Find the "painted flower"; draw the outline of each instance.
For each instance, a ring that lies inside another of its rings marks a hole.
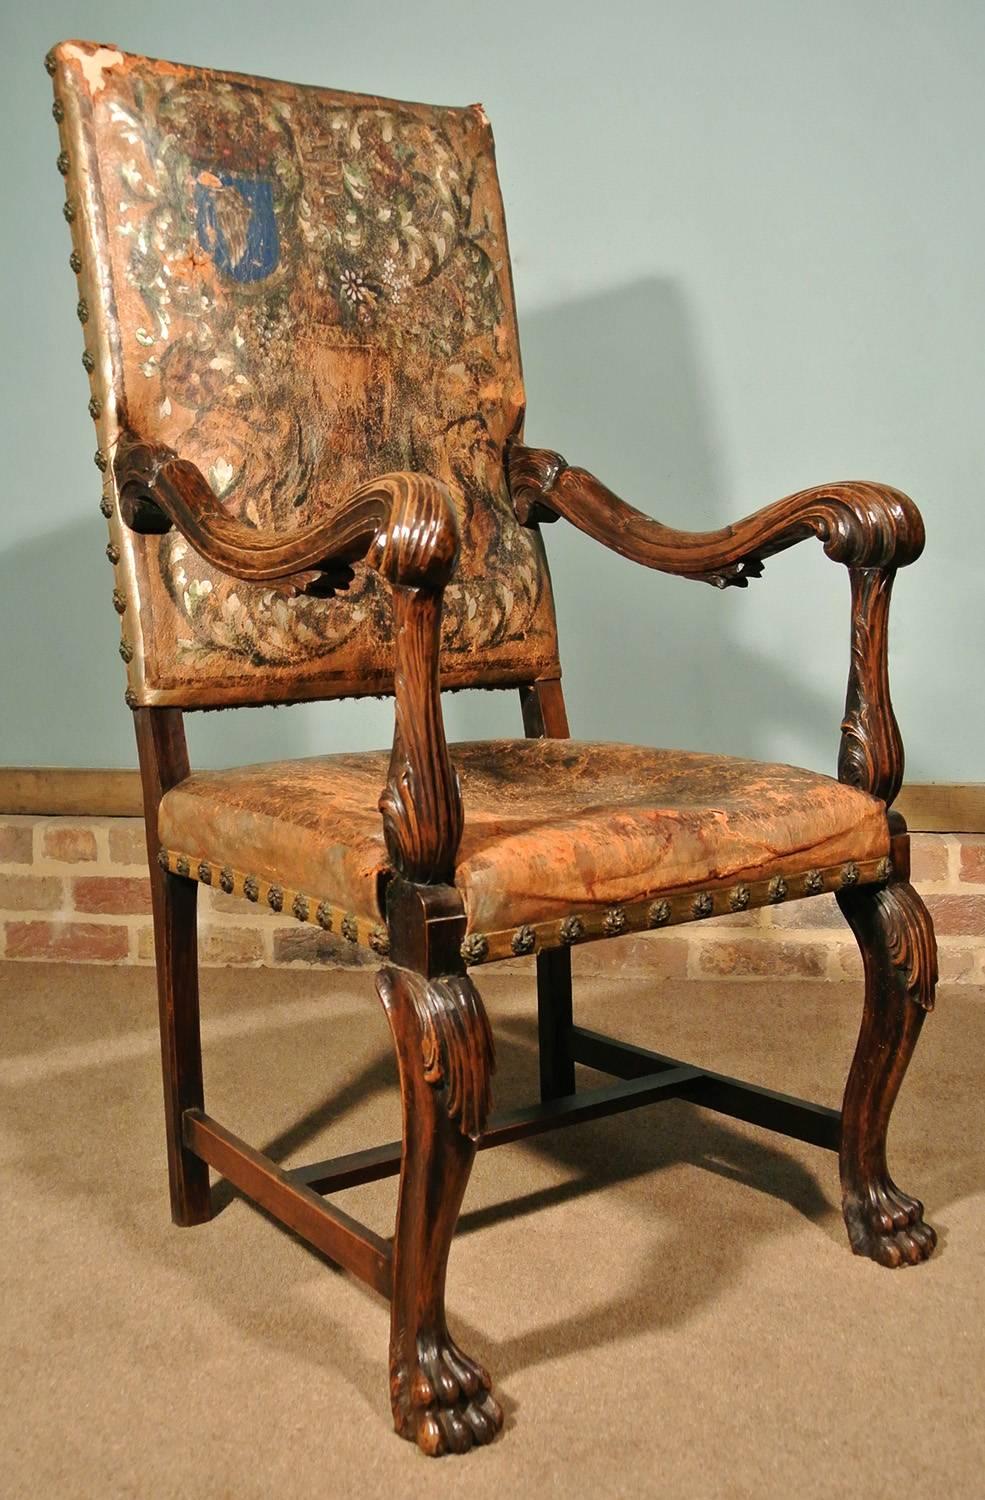
[[[370,287],[357,272],[347,269],[342,272],[340,286],[340,291],[343,298],[353,305],[368,303],[372,306],[376,299]]]

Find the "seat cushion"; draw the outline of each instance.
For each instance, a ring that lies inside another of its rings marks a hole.
[[[883,858],[889,850],[888,817],[881,801],[823,775],[789,766],[619,744],[543,739],[459,743],[449,747],[462,783],[465,822],[456,875],[466,905],[469,932],[488,933],[638,902],[671,891],[791,874]],[[163,796],[158,829],[163,848],[185,856],[194,875],[196,862],[220,864],[332,904],[367,922],[379,923],[389,867],[377,803],[386,780],[389,751],[315,757],[193,775]]]

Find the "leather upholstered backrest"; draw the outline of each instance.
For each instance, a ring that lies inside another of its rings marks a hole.
[[[134,535],[121,525],[112,474],[114,445],[123,426],[196,462],[232,515],[257,525],[304,529],[365,480],[394,468],[427,471],[449,484],[461,507],[462,553],[459,573],[446,595],[441,677],[445,686],[509,684],[557,672],[553,599],[539,535],[515,522],[504,480],[503,446],[522,421],[523,393],[507,245],[491,133],[481,107],[437,108],[174,65],[83,42],[65,42],[49,53],[71,229],[100,466],[131,703],[206,706],[386,692],[393,686],[388,586],[361,566],[349,591],[333,599],[295,599],[231,579],[208,567],[173,530],[163,537]]]

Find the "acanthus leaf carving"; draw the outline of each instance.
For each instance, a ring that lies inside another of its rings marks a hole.
[[[888,667],[888,615],[895,570],[887,568],[850,569],[852,596],[851,662],[838,765],[839,780],[867,791],[890,805],[898,794],[903,779],[904,757],[902,741],[891,702]]]
[[[471,1141],[479,1139],[487,1121],[491,1103],[491,1081],[495,1068],[495,1050],[492,1032],[483,1002],[472,980],[465,974],[428,979],[410,970],[383,969],[377,984],[385,1006],[390,1013],[405,995],[412,1004],[418,1034],[423,1077],[430,1086],[442,1090],[445,1113]]]
[[[931,917],[921,897],[908,882],[898,881],[885,886],[851,887],[835,892],[838,903],[857,936],[864,954],[874,948],[883,948],[892,970],[897,974],[908,999],[925,1011],[933,1010],[938,973],[937,946]]]

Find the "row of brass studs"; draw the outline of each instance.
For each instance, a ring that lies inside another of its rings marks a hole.
[[[611,906],[600,917],[572,914],[561,920],[522,925],[513,931],[467,934],[459,952],[468,966],[496,960],[632,932],[645,931],[769,905],[831,891],[850,888],[861,883],[886,883],[892,875],[892,860],[887,856],[860,864],[853,861],[823,869],[817,868],[786,877],[777,875],[763,881],[702,890],[673,892],[650,902]]]
[[[72,167],[69,150],[62,148],[57,156],[56,167],[62,177],[67,178]],[[91,393],[88,405],[90,417],[97,424],[103,412],[103,401],[97,394]],[[76,201],[69,195],[63,206],[63,215],[70,226],[76,221],[78,209]],[[124,593],[118,586],[113,589],[113,605],[121,619],[127,609],[127,601]],[[105,475],[109,466],[109,456],[101,443],[94,455],[95,466]],[[76,310],[79,321],[84,327],[89,322],[90,310],[85,295],[80,295]],[[134,651],[132,643],[124,635],[119,646],[119,655],[128,666],[133,659]],[[69,258],[69,264],[76,277],[82,275],[83,259],[78,249],[73,246]],[[112,501],[105,492],[100,497],[99,508],[106,521],[111,521],[113,514]],[[95,359],[87,347],[82,353],[82,364],[88,376],[95,372]],[[53,100],[52,115],[60,126],[65,118],[65,106],[60,98]],[[112,540],[106,549],[109,561],[115,568],[120,559],[120,549]],[[45,58],[46,71],[52,76],[57,72],[57,62],[50,52]],[[126,704],[133,709],[137,706],[137,700],[132,688],[128,685],[125,695]]]
[[[194,861],[187,856],[162,848],[157,855],[160,868],[184,878],[192,878],[207,886],[215,885],[226,894],[234,894],[237,890],[250,902],[259,904],[262,887],[266,887],[265,901],[272,911],[279,913],[287,909],[300,922],[315,925],[328,932],[336,930],[352,945],[367,947],[380,956],[389,954],[389,935],[385,926],[376,922],[367,926],[362,920],[325,900],[319,901],[303,892],[295,892],[275,883],[269,883],[254,874],[242,874],[229,865],[217,865],[205,860]]]

